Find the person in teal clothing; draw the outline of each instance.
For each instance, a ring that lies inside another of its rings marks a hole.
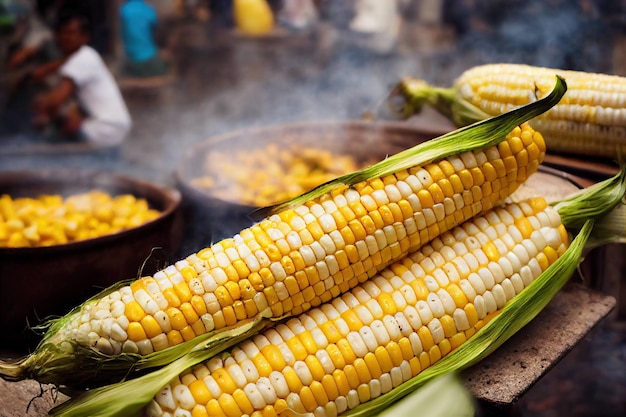
[[[126,71],[128,75],[140,77],[148,77],[162,75],[166,73],[167,69],[166,64],[159,54],[159,50],[154,39],[154,33],[156,29],[158,20],[154,7],[148,4],[143,0],[126,0],[120,11],[122,31],[122,39],[127,60],[126,63]]]

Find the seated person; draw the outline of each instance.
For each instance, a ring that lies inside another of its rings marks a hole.
[[[61,79],[56,87],[36,97],[34,105],[36,124],[55,123],[65,137],[79,139],[99,147],[115,146],[120,144],[126,137],[131,127],[131,118],[117,84],[98,52],[88,45],[89,36],[86,18],[71,15],[60,18],[55,32],[57,43],[63,55],[63,59],[47,66],[46,71],[58,70]]]
[[[155,9],[150,5],[141,0],[127,0],[121,8],[122,41],[127,59],[125,69],[128,75],[136,77],[149,77],[162,75],[166,73],[166,65],[159,55],[157,46],[154,40],[154,34],[157,24],[157,15]]]

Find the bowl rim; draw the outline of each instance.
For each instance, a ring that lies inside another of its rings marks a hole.
[[[93,238],[48,246],[24,247],[11,248],[0,245],[0,255],[7,255],[11,256],[52,254],[58,252],[73,250],[82,250],[96,246],[103,245],[120,239],[131,238],[136,234],[152,228],[157,224],[172,216],[182,203],[182,194],[178,189],[130,175],[115,172],[111,170],[103,169],[77,168],[43,168],[41,169],[28,169],[0,171],[0,188],[4,180],[14,178],[24,182],[37,181],[53,183],[74,178],[87,178],[91,180],[98,178],[105,178],[113,181],[112,185],[117,185],[133,187],[141,187],[163,196],[166,204],[157,217],[135,227]],[[92,188],[99,188],[95,184]],[[86,188],[90,187],[87,182]]]
[[[370,130],[378,130],[382,132],[411,134],[411,132],[426,136],[437,137],[451,131],[445,128],[425,127],[414,125],[405,121],[355,119],[323,119],[319,120],[309,120],[261,125],[249,126],[210,136],[193,144],[182,153],[175,167],[174,174],[177,185],[185,194],[189,194],[195,198],[209,199],[229,205],[236,205],[243,208],[253,210],[259,207],[220,198],[192,184],[193,178],[190,174],[190,161],[200,153],[205,153],[207,148],[230,140],[234,138],[249,135],[267,134],[276,131],[284,132],[290,130],[336,128]]]

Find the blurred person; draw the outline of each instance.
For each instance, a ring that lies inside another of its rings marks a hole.
[[[63,58],[47,66],[45,70],[51,72],[57,70],[61,80],[54,88],[37,96],[34,102],[35,122],[38,126],[52,125],[57,127],[63,137],[99,147],[110,147],[118,145],[125,139],[131,127],[132,122],[124,100],[114,79],[98,52],[88,45],[89,39],[88,24],[84,17],[77,15],[67,15],[60,18],[55,31],[57,44],[62,52]]]
[[[158,22],[157,14],[155,8],[147,3],[143,0],[126,0],[120,11],[122,30],[122,39],[126,56],[126,61],[125,70],[128,75],[139,77],[148,77],[159,76],[165,74],[167,70],[167,65],[160,55],[159,50],[154,38]]]
[[[315,2],[311,0],[283,0],[282,6],[278,13],[278,20],[282,25],[294,30],[304,30],[309,28],[317,22],[318,18],[318,11]]]
[[[361,36],[356,40],[358,44],[376,53],[385,54],[392,52],[395,48],[399,38],[402,20],[400,14],[398,0],[357,0],[355,3],[355,14],[349,25],[349,30]]]
[[[53,38],[53,33],[39,16],[33,6],[30,2],[22,2],[20,10],[18,14],[18,22],[14,37],[12,48],[9,54],[6,65],[8,70],[14,70],[18,69],[31,61],[36,61],[38,57],[43,60],[59,57],[55,54]]]

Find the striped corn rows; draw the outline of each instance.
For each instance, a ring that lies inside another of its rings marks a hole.
[[[495,209],[445,233],[427,245],[341,296],[241,343],[229,351],[185,372],[161,390],[147,409],[147,415],[168,417],[235,416],[273,416],[307,412],[319,416],[334,416],[387,392],[416,375],[462,344],[561,255],[568,247],[568,236],[557,212],[540,197]]]
[[[455,89],[459,98],[469,102],[491,116],[498,115],[534,101],[546,95],[553,88],[555,73],[565,77],[568,85],[568,91],[559,104],[530,122],[532,126],[542,132],[551,151],[610,157],[615,157],[626,152],[626,78],[617,76],[536,67],[512,64],[491,64],[472,68],[463,73],[455,82]]]
[[[275,317],[300,313],[328,301],[366,281],[390,264],[466,220],[499,204],[536,170],[546,151],[542,136],[525,124],[513,130],[499,145],[483,150],[468,152],[420,167],[415,167],[382,177],[370,179],[274,215],[230,238],[217,243],[172,265],[150,277],[146,277],[82,307],[49,342],[59,341],[71,351],[71,341],[89,345],[106,354],[125,352],[146,354],[173,346],[215,329],[220,329],[259,314]]]

